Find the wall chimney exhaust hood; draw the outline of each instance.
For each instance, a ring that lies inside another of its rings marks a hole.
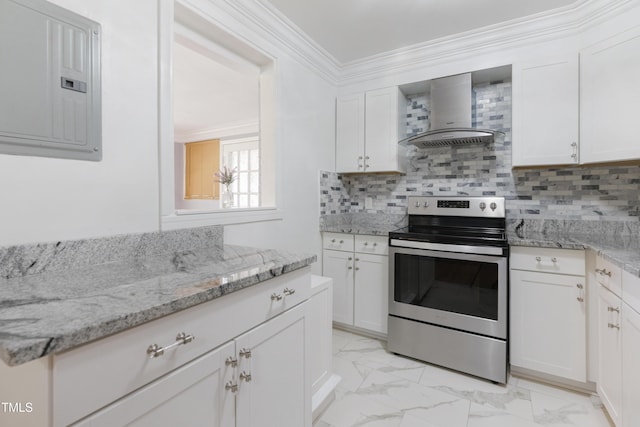
[[[430,130],[420,134],[401,140],[398,144],[405,145],[414,145],[419,148],[486,143],[493,143],[495,135],[504,133],[493,130],[472,128],[472,73],[466,73],[447,77],[435,79],[430,81],[431,105]]]

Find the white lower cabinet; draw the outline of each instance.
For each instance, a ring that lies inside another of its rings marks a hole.
[[[354,292],[355,296],[354,305],[354,325],[358,327],[382,333],[387,333],[388,295],[388,256],[364,254],[360,253],[355,253],[355,271]]]
[[[331,374],[331,280],[317,277],[312,278],[309,266],[278,277],[69,350],[16,367],[8,367],[0,363],[0,378],[10,378],[13,382],[10,389],[0,380],[0,394],[8,400],[27,395],[37,410],[35,417],[14,417],[6,423],[4,414],[0,413],[0,425],[32,426],[37,416],[37,425],[59,427],[72,425],[83,426],[166,426],[253,427],[257,426],[310,427],[312,423],[312,408],[326,406],[340,377]]]
[[[353,325],[354,313],[353,303],[354,299],[354,285],[353,262],[354,256],[353,252],[344,252],[333,250],[323,250],[323,276],[331,277],[334,283],[333,292],[333,321],[348,325]]]
[[[621,361],[622,353],[621,312],[622,308],[620,298],[600,284],[598,295],[598,370],[597,391],[612,420],[616,425],[620,425],[622,398],[622,365]]]
[[[323,276],[331,277],[334,283],[333,290],[333,321],[348,326],[352,326],[381,334],[387,334],[388,296],[388,238],[381,236],[369,236],[334,233],[324,233],[323,240]]]
[[[584,251],[537,248],[526,248],[512,247],[511,252],[510,291],[510,362],[512,366],[526,369],[560,378],[586,383],[586,293],[584,271]],[[574,274],[582,271],[582,275]]]
[[[73,425],[80,427],[103,427],[124,426],[151,427],[167,425],[175,426],[187,424],[197,426],[230,427],[235,425],[235,396],[225,389],[225,384],[233,381],[233,368],[225,364],[225,359],[234,356],[234,343],[230,342],[195,360],[87,418]]]
[[[622,425],[625,427],[636,427],[640,422],[640,365],[639,361],[640,353],[640,314],[626,304],[623,304],[622,321],[622,363],[624,374],[622,381]],[[636,285],[640,285],[640,280]]]
[[[236,339],[236,349],[238,353],[236,416],[236,426],[241,427],[269,426],[288,427],[311,426],[311,390],[307,375],[306,359],[310,337],[306,337],[305,312],[307,302],[303,304],[259,326]]]
[[[76,424],[83,427],[109,427],[123,425],[149,427],[187,424],[195,426],[248,427],[260,425],[286,427],[311,426],[310,388],[305,358],[308,343],[305,327],[306,301],[244,334],[236,339],[186,365]]]

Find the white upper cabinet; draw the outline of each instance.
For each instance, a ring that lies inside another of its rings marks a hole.
[[[390,87],[337,98],[336,139],[336,172],[341,173],[370,172],[405,172],[405,165],[402,156],[404,148],[398,145],[398,141],[405,137],[406,119],[406,105],[404,97],[398,87]]]
[[[336,106],[337,111],[336,124],[336,168],[337,172],[364,172],[363,162],[365,143],[365,125],[364,121],[365,113],[365,96],[363,92],[358,94],[351,95],[338,98]]]
[[[547,57],[535,60],[513,64],[513,143],[512,160],[513,166],[533,166],[567,164],[577,164],[579,160],[579,75],[578,56],[575,52],[561,56]]]
[[[640,25],[631,29],[600,41],[582,50],[580,60],[581,85],[580,90],[580,109],[581,159],[582,163],[591,163],[640,159],[640,144],[636,133],[632,130],[638,119],[637,101],[640,97],[640,44]]]

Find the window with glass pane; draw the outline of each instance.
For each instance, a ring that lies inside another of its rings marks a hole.
[[[259,157],[259,143],[257,139],[239,142],[225,142],[222,146],[222,151],[223,165],[235,171],[237,178],[229,187],[233,194],[234,202],[233,206],[241,208],[256,207],[260,207],[260,187],[259,176],[260,172],[259,168],[260,164]]]

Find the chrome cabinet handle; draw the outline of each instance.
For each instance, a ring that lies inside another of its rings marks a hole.
[[[238,385],[233,383],[231,382],[233,381],[228,381],[225,385],[225,390],[230,391],[233,393],[237,392],[238,388]]]
[[[619,330],[621,325],[617,324],[608,323],[608,327],[613,329],[614,328]]]
[[[583,289],[583,285],[579,283],[576,285],[578,289]]]
[[[283,293],[285,296],[289,296],[294,294],[295,293],[295,289],[284,288]]]
[[[153,344],[148,347],[146,352],[150,359],[159,357],[165,354],[166,351],[180,345],[185,345],[193,341],[195,338],[193,335],[182,332],[177,334],[175,342],[165,347],[158,346],[157,344]]]
[[[240,380],[242,380],[246,382],[250,382],[252,378],[251,374],[244,371],[242,371],[242,372],[239,376]]]
[[[610,306],[607,308],[608,312],[615,312],[620,313],[620,309],[619,307],[615,307],[615,308]]]
[[[572,142],[571,145],[571,158],[575,161],[577,162],[578,151],[578,147],[576,142]]]
[[[225,360],[225,364],[226,366],[237,367],[239,361],[231,356],[230,356]]]
[[[283,299],[283,296],[280,294],[273,293],[270,297],[271,300],[274,301],[279,301]]]
[[[584,298],[580,297],[577,297],[577,301],[582,302],[584,302]]]
[[[535,259],[537,262],[541,262],[541,258],[540,256],[536,256]]]
[[[251,358],[251,351],[250,349],[242,348],[239,353],[239,356],[247,359]]]
[[[595,271],[596,273],[610,277],[612,276],[612,272],[605,269],[600,269],[596,268]]]

